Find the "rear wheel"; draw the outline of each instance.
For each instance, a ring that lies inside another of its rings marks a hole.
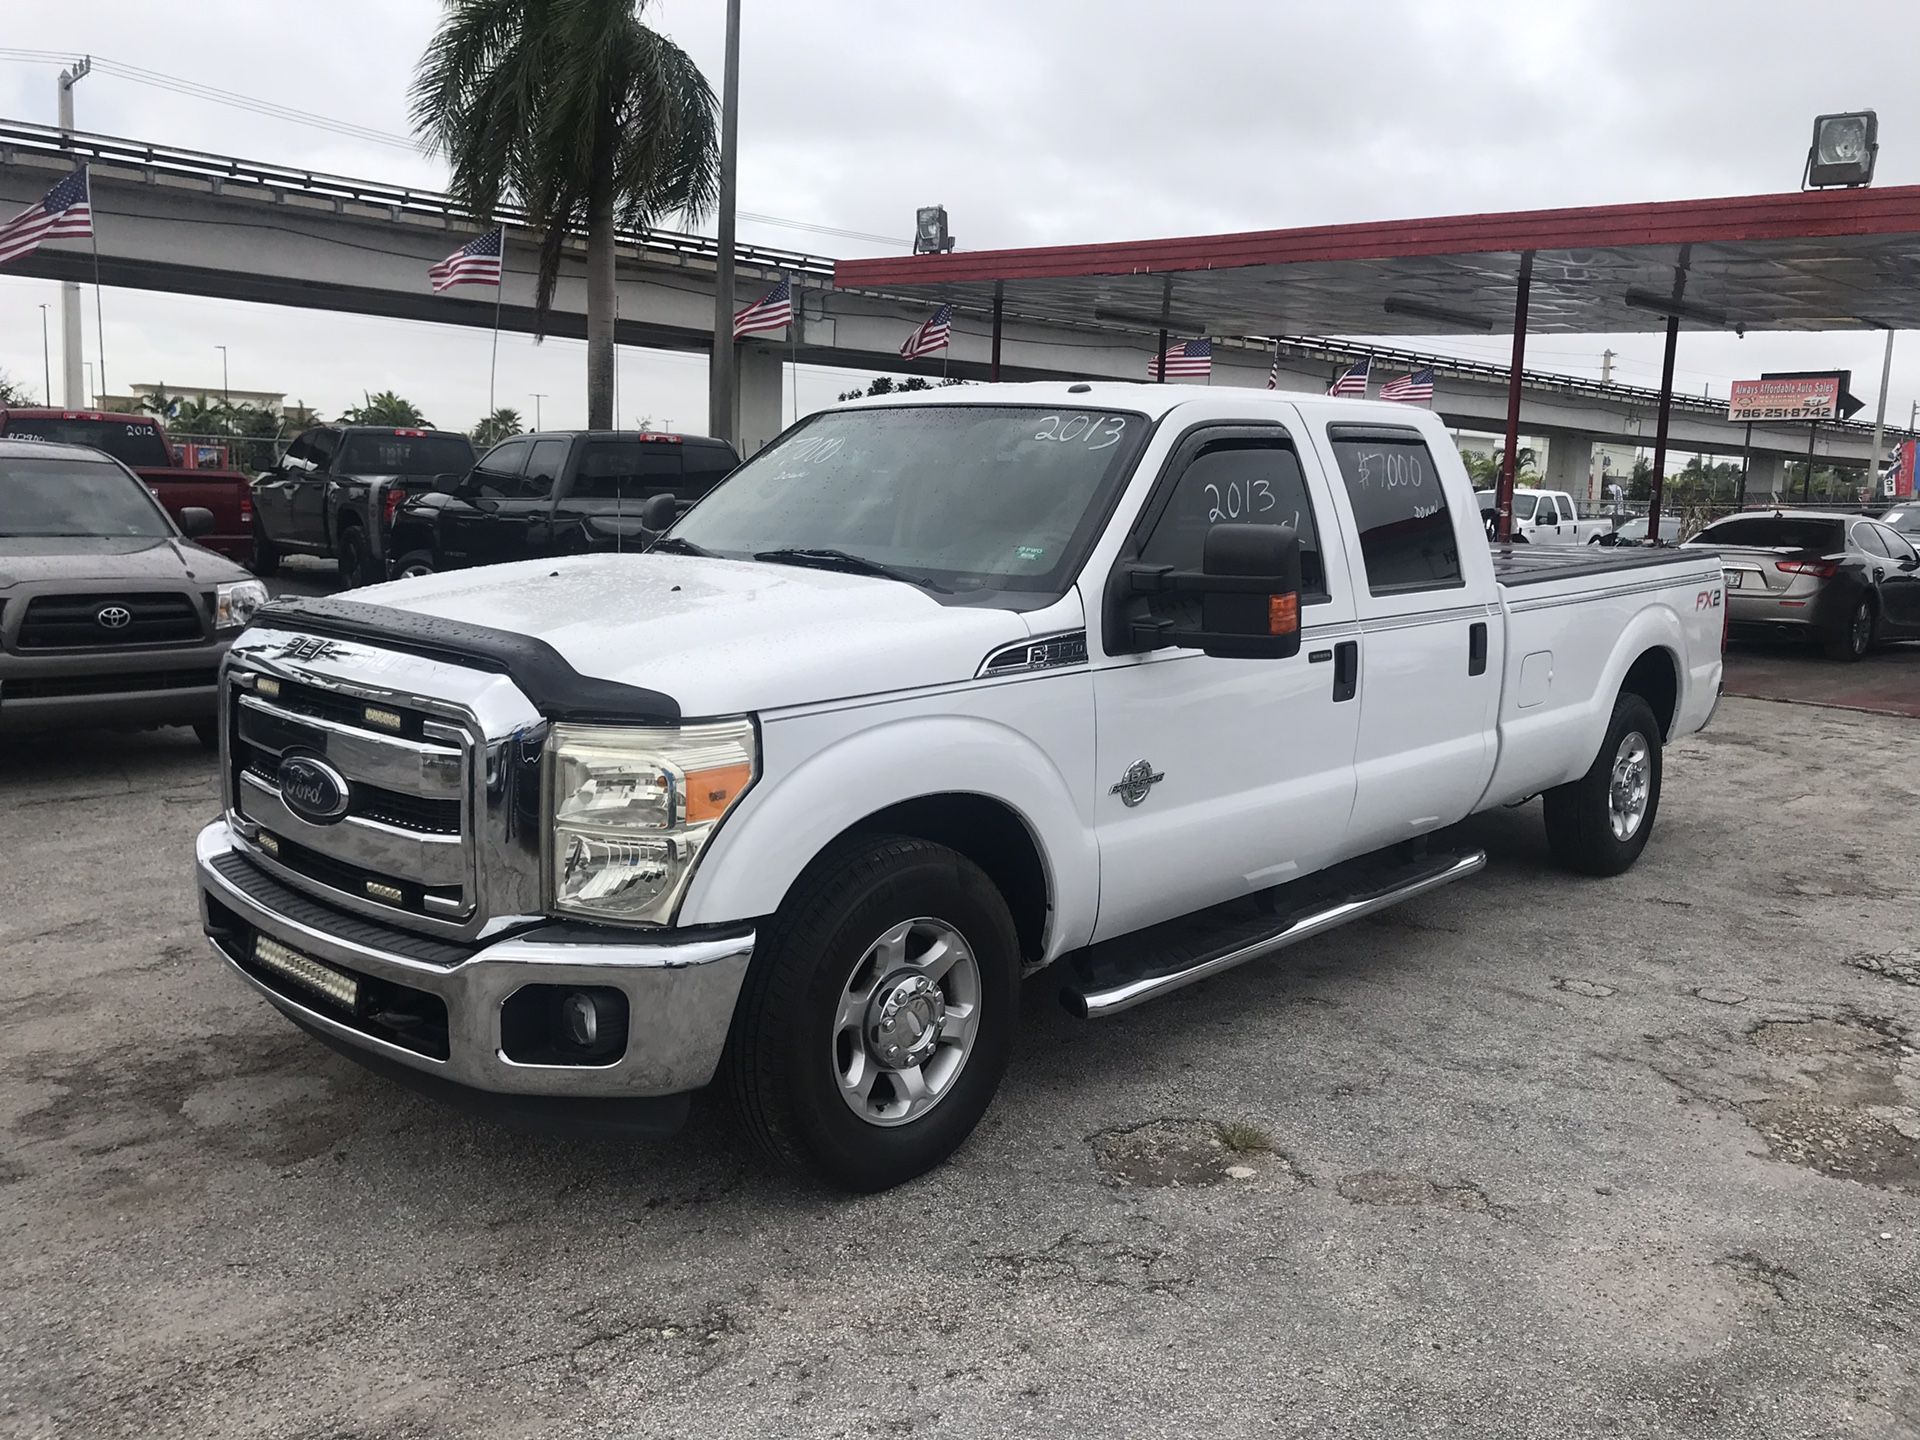
[[[1846,662],[1859,661],[1871,650],[1876,639],[1877,616],[1869,595],[1861,594],[1841,628],[1822,636],[1822,651],[1828,659]]]
[[[770,1155],[844,1189],[867,1192],[895,1186],[941,1163],[964,1142],[988,1107],[1009,1059],[1018,1004],[1019,954],[1015,928],[1004,900],[979,867],[946,846],[903,836],[859,836],[829,850],[801,877],[788,904],[764,931],[735,1014],[726,1060],[732,1095],[749,1131]]]
[[[196,739],[202,749],[210,753],[217,752],[219,743],[219,726],[213,719],[192,722],[192,729]]]
[[[374,583],[380,578],[373,571],[373,561],[364,531],[356,525],[342,529],[339,542],[338,569],[343,584],[349,589]]]
[[[1548,791],[1543,798],[1549,848],[1556,862],[1565,868],[1590,875],[1611,876],[1630,868],[1647,844],[1658,810],[1662,776],[1661,730],[1649,703],[1637,693],[1624,692],[1617,698],[1606,736],[1588,772],[1579,779]]]
[[[266,535],[257,517],[254,522],[251,540],[251,554],[249,567],[257,577],[270,577],[277,573],[281,560],[281,553]]]
[[[402,555],[395,561],[394,574],[397,579],[415,578],[437,573],[433,555],[428,550],[413,550]]]

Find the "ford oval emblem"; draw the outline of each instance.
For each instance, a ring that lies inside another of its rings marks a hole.
[[[283,802],[297,817],[316,825],[332,824],[344,817],[349,809],[350,791],[347,780],[334,768],[318,758],[304,755],[289,755],[280,762],[276,776]]]

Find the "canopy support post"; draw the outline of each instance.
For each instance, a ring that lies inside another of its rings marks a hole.
[[[1521,252],[1516,302],[1510,371],[1505,448],[1496,489],[1495,505],[1497,542],[1504,544],[1510,542],[1512,501],[1515,480],[1530,290],[1534,253],[1530,250]]]
[[[1668,316],[1661,387],[1659,396],[1648,522],[1648,537],[1651,542],[1658,543],[1660,517],[1664,492],[1664,476],[1680,318],[1676,313]]]
[[[995,282],[991,341],[990,380],[997,382],[1001,377],[1001,360],[1004,290],[1003,282]]]

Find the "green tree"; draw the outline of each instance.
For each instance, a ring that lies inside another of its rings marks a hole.
[[[163,383],[151,393],[140,398],[138,404],[140,409],[162,420],[170,426],[174,423],[183,401],[179,398],[166,392]]]
[[[477,423],[470,435],[473,444],[480,449],[488,448],[511,436],[523,433],[525,427],[518,410],[508,407],[500,407]]]
[[[11,380],[4,372],[0,372],[0,408],[8,407],[27,406],[34,403],[34,396],[18,383]]]
[[[642,228],[666,213],[698,219],[711,207],[717,190],[718,128],[714,93],[695,64],[679,47],[638,21],[645,0],[446,0],[442,24],[417,66],[411,93],[414,126],[450,164],[452,194],[485,225],[504,202],[519,205],[540,237],[535,326],[544,330],[567,236],[583,228],[587,238],[587,425],[607,429],[613,425],[615,235],[618,227]]]
[[[415,404],[388,390],[365,396],[363,405],[346,409],[342,416],[343,423],[353,425],[382,425],[400,427],[432,428],[430,423]]]

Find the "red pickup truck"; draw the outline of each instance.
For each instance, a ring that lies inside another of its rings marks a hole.
[[[46,408],[0,408],[0,437],[21,440],[39,440],[95,447],[125,464],[143,480],[177,522],[186,507],[206,508],[216,517],[212,531],[198,538],[198,543],[245,564],[251,557],[253,517],[251,481],[245,474],[227,470],[184,468],[175,465],[162,424],[152,416]]]

